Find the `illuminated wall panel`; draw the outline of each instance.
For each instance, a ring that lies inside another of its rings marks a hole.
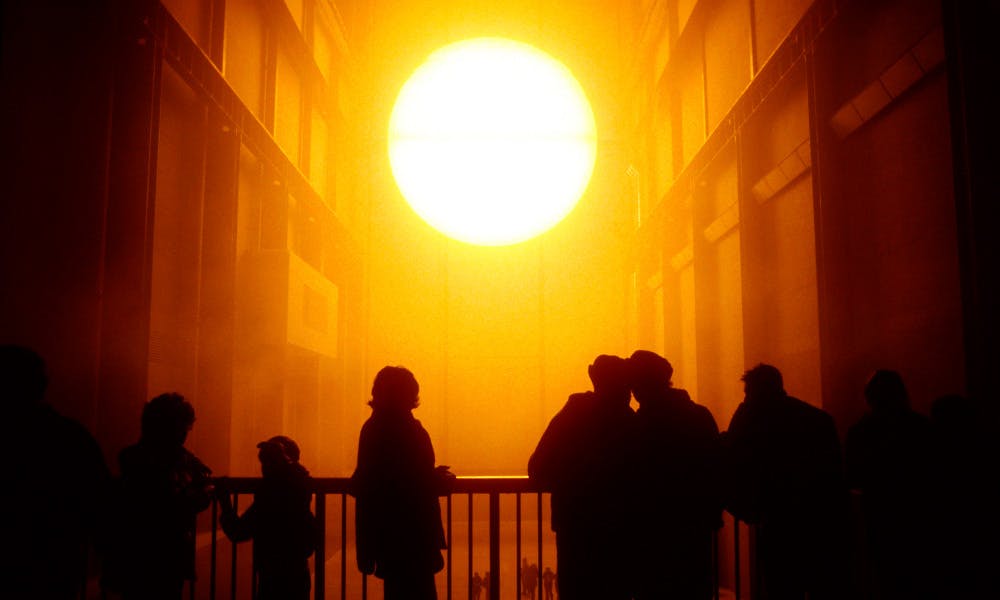
[[[792,394],[814,405],[821,405],[819,333],[812,180],[807,176],[798,179],[764,204],[754,209],[755,214],[745,222],[747,295],[746,317],[748,365],[765,362],[779,366],[785,378],[786,389]]]
[[[310,136],[309,177],[313,187],[328,206],[333,207],[332,198],[329,191],[329,173],[334,169],[330,155],[330,137],[329,128],[325,119],[319,111],[313,110],[311,119],[312,131]]]
[[[679,302],[679,326],[674,333],[680,341],[679,363],[675,368],[675,381],[677,386],[685,389],[698,390],[698,359],[696,293],[694,268],[692,263],[688,263],[678,274],[677,278]]]
[[[196,363],[198,339],[198,312],[200,288],[200,249],[205,147],[204,143],[205,111],[192,89],[170,68],[164,71],[161,91],[153,240],[148,396],[175,390],[197,401]]]
[[[678,98],[680,137],[682,143],[681,164],[688,164],[706,139],[704,68],[701,53],[700,36],[697,45],[688,46],[674,73],[674,84]]]
[[[698,401],[711,409],[718,423],[725,424],[742,397],[742,385],[738,379],[744,369],[741,252],[736,154],[735,147],[730,144],[715,160],[705,175],[704,184],[694,198],[693,215],[695,285],[697,289],[696,318],[698,381]]]
[[[647,212],[664,196],[674,179],[673,165],[674,161],[671,115],[666,100],[659,102],[659,106],[654,116],[654,127],[650,142],[652,148],[651,155],[651,166],[654,171],[652,178],[654,182],[653,193],[646,207]]]
[[[673,4],[673,10],[676,11],[673,18],[676,19],[676,31],[679,33],[684,31],[687,26],[695,8],[700,0],[677,0],[666,4]]]
[[[750,13],[748,0],[726,0],[716,3],[716,10],[711,13],[705,24],[705,39],[704,43],[707,117],[708,130],[712,131],[728,112],[732,105],[748,84],[751,76],[750,21]]]
[[[208,53],[211,35],[213,2],[202,0],[163,0],[162,3],[199,46]]]
[[[260,350],[255,338],[257,317],[253,303],[266,291],[256,289],[249,267],[255,253],[259,250],[261,241],[261,212],[264,186],[262,165],[257,157],[245,146],[241,146],[238,164],[236,232],[236,271],[237,287],[236,318],[234,336],[235,355],[233,381],[233,404],[230,430],[233,442],[231,453],[231,464],[235,473],[255,473],[254,457],[241,450],[266,438],[256,439],[254,425],[257,412],[257,388],[255,384],[265,358]]]
[[[298,166],[301,151],[302,91],[302,81],[289,55],[279,48],[277,55],[277,67],[275,97],[274,138],[293,164]]]
[[[223,71],[226,79],[252,113],[260,120],[264,121],[264,95],[265,33],[263,17],[257,0],[230,0],[226,3],[225,22],[224,65]]]
[[[666,351],[665,342],[665,332],[664,311],[665,309],[663,288],[661,284],[653,290],[653,296],[652,300],[653,308],[653,324],[652,331],[653,335],[651,349],[661,355],[665,355]]]
[[[335,43],[330,32],[320,19],[316,19],[313,36],[314,60],[321,73],[329,85],[336,84],[334,70]]]
[[[288,10],[293,20],[298,27],[302,30],[305,10],[305,2],[313,0],[284,0],[284,3]]]
[[[753,4],[754,20],[753,25],[756,44],[755,53],[757,62],[754,69],[759,69],[798,22],[812,2],[811,0],[746,0]]]
[[[743,207],[746,351],[748,366],[764,361],[781,368],[788,392],[814,405],[822,404],[820,372],[820,349],[813,185],[809,169],[809,113],[805,68],[799,67],[792,71],[779,88],[775,90],[745,127],[742,157],[744,202]]]

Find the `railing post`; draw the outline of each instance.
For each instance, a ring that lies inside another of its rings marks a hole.
[[[452,530],[453,526],[452,507],[452,499],[450,491],[446,498],[446,510],[447,530],[446,534],[447,556],[446,577],[447,575],[446,586],[446,600],[452,600],[453,574],[453,552],[452,548],[453,540]]]
[[[210,600],[215,600],[217,587],[217,541],[218,519],[218,500],[214,495],[211,502],[211,545],[209,585],[209,596]]]
[[[539,491],[537,494],[537,543],[538,565],[539,574],[538,581],[538,589],[539,599],[543,598],[543,589],[542,587],[543,579],[542,575],[544,567],[543,550],[543,493]]]
[[[326,529],[326,497],[325,493],[317,491],[315,497],[315,510],[318,532],[317,530],[314,564],[314,586],[315,584],[314,596],[315,600],[323,600],[325,596],[325,563]]]
[[[516,515],[515,519],[516,527],[516,535],[515,546],[516,552],[515,561],[517,577],[516,587],[518,599],[522,596],[522,583],[524,575],[521,570],[522,559],[521,544],[521,524],[522,520],[521,493],[515,493],[516,503]]]
[[[341,493],[341,576],[341,600],[346,600],[347,596],[346,588],[347,564],[347,493]]]
[[[740,542],[739,521],[734,515],[733,519],[734,533],[734,561],[735,565],[734,574],[734,586],[735,600],[741,600],[741,571]]]
[[[468,554],[468,572],[467,579],[469,583],[469,598],[473,597],[472,586],[472,582],[474,569],[473,548],[474,539],[473,536],[473,519],[474,515],[473,508],[473,494],[468,492],[467,499],[467,517],[468,521],[467,532]]]
[[[500,511],[499,492],[495,491],[489,491],[489,540],[490,554],[489,558],[490,566],[490,600],[498,600],[500,596]]]
[[[235,541],[230,543],[231,549],[231,600],[236,600],[237,596],[237,565],[238,545]],[[239,494],[234,494],[233,499],[233,508],[235,514],[239,514]]]

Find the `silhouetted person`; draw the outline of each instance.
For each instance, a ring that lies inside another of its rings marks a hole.
[[[526,566],[524,577],[524,593],[532,600],[536,599],[535,598],[538,587],[538,583],[539,576],[537,564],[532,563]]]
[[[105,587],[120,591],[126,600],[179,600],[185,582],[195,578],[194,551],[196,515],[209,506],[212,490],[210,469],[183,446],[195,419],[193,407],[179,393],[165,393],[147,402],[142,413],[139,442],[122,450],[119,455],[121,473],[118,492],[114,546],[105,571]]]
[[[745,398],[734,414],[723,441],[727,471],[722,479],[728,484],[727,509],[738,518],[756,526],[757,558],[762,597],[770,600],[843,598],[847,572],[845,560],[849,503],[843,477],[839,438],[832,418],[826,412],[786,394],[780,372],[772,365],[760,364],[743,374]]]
[[[845,446],[848,486],[859,492],[867,550],[871,566],[875,595],[879,599],[927,598],[932,596],[932,585],[929,536],[932,524],[931,479],[931,433],[930,420],[910,409],[908,393],[900,374],[889,370],[880,370],[871,375],[863,393],[870,410],[848,431]]]
[[[10,598],[57,599],[78,597],[86,576],[88,544],[95,536],[101,507],[110,477],[100,449],[91,434],[78,422],[59,414],[43,401],[48,380],[43,360],[32,349],[3,344],[0,348],[0,408],[4,416],[5,430],[0,442],[6,465],[0,495],[0,512],[4,521],[0,535],[0,594]]]
[[[713,532],[721,525],[721,500],[717,481],[718,445],[718,428],[712,415],[706,408],[693,402],[686,391],[672,386],[673,368],[666,359],[650,351],[638,350],[629,357],[632,391],[639,406],[637,413],[638,432],[637,477],[634,503],[637,559],[634,596],[638,599],[682,598],[692,600],[711,598],[713,592],[712,549]]]
[[[376,375],[372,389],[372,414],[361,429],[357,466],[351,480],[356,502],[356,542],[358,567],[364,574],[372,574],[384,580],[385,599],[390,600],[401,599],[420,600],[437,598],[434,575],[445,566],[441,550],[446,547],[438,499],[450,474],[444,466],[435,468],[435,456],[429,435],[411,411],[419,405],[419,386],[413,374],[403,367],[386,366]]]
[[[485,571],[483,577],[483,582],[484,600],[490,600],[491,595],[490,584],[490,571]]]
[[[253,554],[256,571],[257,599],[262,600],[305,600],[309,599],[310,579],[308,560],[315,548],[318,531],[310,506],[312,492],[310,488],[311,479],[306,468],[299,463],[300,453],[298,446],[292,439],[284,436],[276,436],[258,444],[262,476],[260,488],[255,492],[253,503],[242,515],[237,516],[223,478],[217,482],[221,507],[220,525],[227,536],[233,543],[253,539]]]
[[[551,569],[550,567],[546,567],[542,574],[542,578],[544,593],[544,600],[553,600],[553,590],[556,577],[555,573]]]
[[[478,572],[475,572],[470,583],[471,587],[471,593],[473,600],[479,600],[482,592],[483,583],[483,579]]]
[[[553,417],[529,460],[528,474],[543,490],[551,492],[551,525],[556,534],[559,595],[567,600],[583,598],[610,600],[629,597],[627,573],[630,544],[628,524],[631,444],[634,435],[635,415],[629,406],[630,396],[627,362],[621,357],[600,355],[588,368],[594,391],[572,394],[562,409]]]
[[[996,577],[1000,561],[1000,524],[995,516],[1000,500],[1000,439],[995,425],[974,401],[959,395],[950,395],[936,399],[931,405],[931,418],[934,437],[934,455],[936,491],[933,498],[938,509],[938,521],[935,556],[939,563],[938,597],[943,599],[960,598],[987,598],[1000,596],[1000,580]]]

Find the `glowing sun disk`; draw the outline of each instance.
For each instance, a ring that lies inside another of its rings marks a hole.
[[[558,223],[573,209],[589,182],[596,156],[596,135],[594,117],[582,88],[566,67],[540,50],[526,44],[502,38],[478,38],[448,45],[433,53],[401,88],[389,124],[389,155],[392,172],[404,197],[415,211],[432,226],[452,238],[475,244],[496,246],[516,243],[536,236]]]

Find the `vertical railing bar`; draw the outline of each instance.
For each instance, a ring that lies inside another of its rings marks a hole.
[[[258,567],[256,560],[256,553],[254,550],[255,541],[252,537],[250,541],[251,555],[251,600],[257,600],[258,590],[259,586]]]
[[[211,502],[211,529],[210,564],[209,587],[210,600],[215,600],[217,587],[217,540],[218,518],[218,500],[214,495]],[[229,492],[224,490],[224,494]]]
[[[734,560],[735,564],[734,577],[734,588],[735,600],[741,600],[741,568],[739,520],[733,515],[734,537]]]
[[[524,575],[521,570],[522,559],[521,544],[522,533],[521,530],[522,517],[521,492],[515,493],[516,505],[516,513],[515,517],[516,531],[516,538],[515,542],[516,554],[515,559],[517,576],[516,589],[518,598],[522,597],[522,583]]]
[[[538,596],[540,600],[543,594],[542,583],[543,579],[542,574],[544,570],[543,549],[543,494],[540,490],[537,495],[537,543],[538,565],[539,576],[538,579]]]
[[[495,600],[499,599],[500,582],[500,558],[499,521],[499,493],[495,490],[489,491],[489,543],[490,585],[490,600]]]
[[[196,561],[197,551],[197,536],[198,530],[197,513],[194,518],[194,529],[191,541],[191,555]],[[188,581],[189,599],[194,600],[196,599],[195,579],[193,575]],[[182,594],[183,592],[183,585],[182,587]]]
[[[236,600],[237,594],[237,563],[238,547],[236,542],[230,542],[231,550],[231,600]],[[235,514],[239,515],[239,494],[237,493],[233,495],[233,507]]]
[[[446,596],[447,600],[452,600],[453,572],[453,535],[452,530],[453,526],[452,509],[452,498],[450,492],[446,498],[446,507],[447,535],[446,539],[447,553]]]
[[[368,574],[362,574],[362,600],[367,600],[368,595],[367,591],[368,583]]]
[[[326,584],[325,579],[325,568],[326,558],[325,554],[326,546],[326,494],[318,490],[315,495],[317,530],[314,564],[314,594],[315,600],[324,600],[325,596],[325,588]]]
[[[346,600],[347,596],[346,584],[347,570],[347,493],[341,493],[341,574],[341,600]]]
[[[467,496],[468,504],[468,524],[467,528],[468,548],[468,575],[467,579],[469,583],[469,597],[473,598],[472,588],[473,566],[473,495],[470,491]]]

